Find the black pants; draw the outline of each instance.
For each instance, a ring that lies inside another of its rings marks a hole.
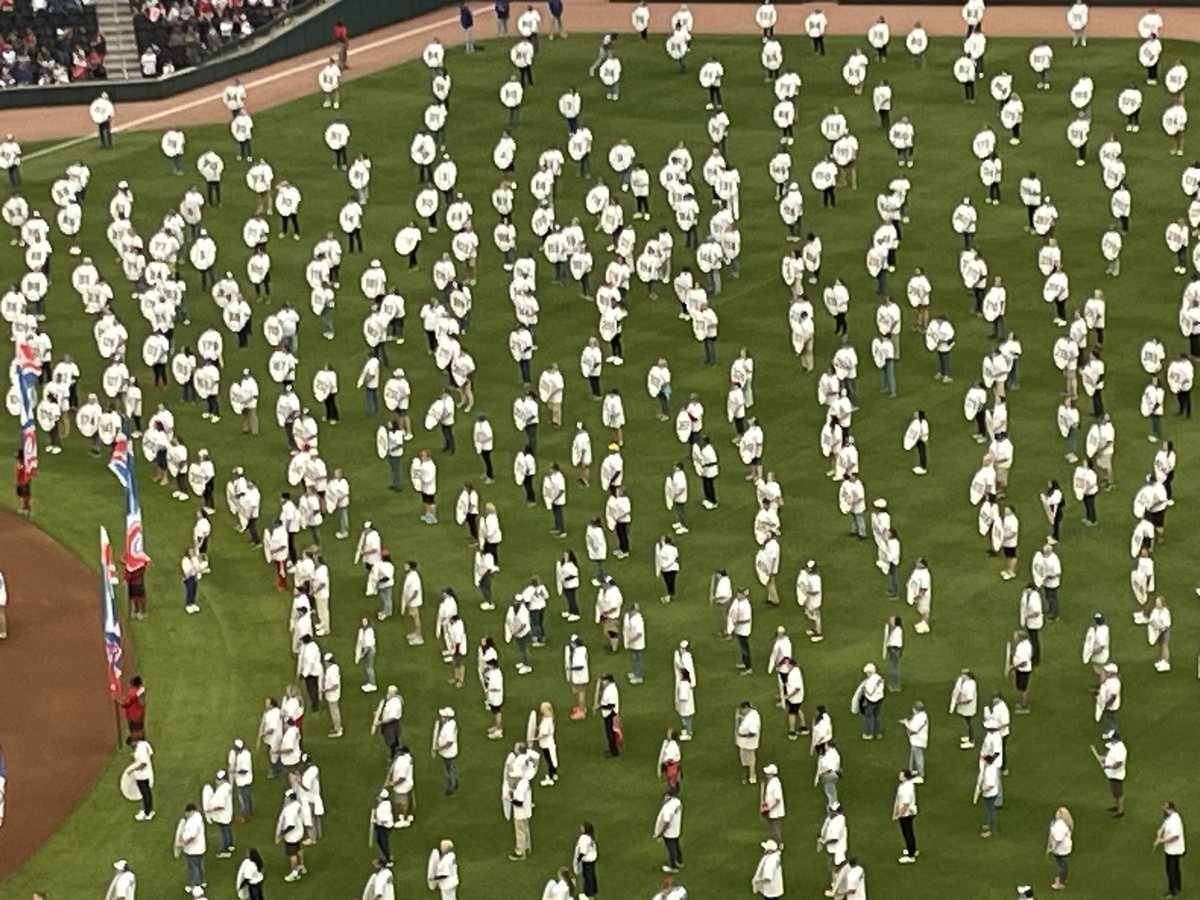
[[[440,427],[443,440],[443,452],[452,455],[456,452],[456,446],[452,426],[443,423]]]
[[[536,497],[534,489],[534,480],[532,474],[525,477],[523,484],[526,503],[531,505],[536,503]]]
[[[482,450],[480,455],[485,467],[485,478],[492,480],[494,479],[494,470],[492,460],[492,450]]]
[[[702,477],[702,483],[703,493],[706,501],[713,504],[717,503],[715,487],[715,479],[710,477]]]
[[[1182,888],[1182,878],[1180,865],[1181,861],[1181,856],[1177,855],[1165,855],[1164,858],[1168,887],[1168,894],[1173,896],[1181,892]]]
[[[281,216],[280,228],[282,234],[287,235],[289,224],[297,238],[300,234],[300,229],[298,215],[294,213],[286,216]]]
[[[339,416],[336,398],[336,394],[330,394],[325,398],[324,403],[327,422],[334,423],[338,421]]]
[[[380,825],[375,825],[373,830],[376,844],[379,850],[382,862],[386,864],[391,863],[390,842],[390,829]]]
[[[141,796],[143,813],[147,815],[153,812],[153,797],[151,785],[149,780],[138,779],[136,782],[137,787]]]
[[[1030,629],[1026,630],[1030,641],[1032,653],[1032,664],[1037,667],[1040,663],[1041,658],[1040,649],[1040,629]]]
[[[683,859],[680,845],[679,838],[672,838],[664,837],[663,839],[668,855],[668,864],[672,869],[676,869],[683,865]]]
[[[390,755],[394,757],[397,750],[400,744],[400,725],[398,721],[383,723],[381,726],[381,734],[383,739],[389,750]]]
[[[676,584],[677,572],[673,571],[663,571],[662,576],[668,596],[673,598],[676,593]]]
[[[617,745],[615,730],[615,714],[602,715],[604,725],[605,733],[609,754],[614,757],[619,755],[619,749]]]
[[[592,397],[597,398],[601,397],[601,388],[599,376],[588,376],[588,382]]]
[[[221,202],[221,181],[206,181],[207,195],[207,199],[210,204],[219,206]]]
[[[629,524],[625,522],[617,522],[615,525],[615,530],[618,541],[619,550],[624,553],[630,553],[629,532]]]
[[[1190,419],[1192,410],[1190,390],[1181,390],[1177,396],[1180,415],[1184,415]]]
[[[554,763],[553,758],[549,750],[543,748],[541,752],[547,766],[547,773],[549,777],[554,778],[557,774],[557,767]]]
[[[353,253],[356,245],[359,252],[363,252],[363,246],[361,233],[361,229],[357,228],[347,234],[347,253]]]
[[[316,712],[319,708],[320,702],[320,680],[318,676],[313,675],[309,675],[304,677],[305,688],[309,696],[311,711]]]
[[[735,635],[739,646],[740,659],[741,667],[747,670],[751,668],[751,659],[749,637],[741,635]]]
[[[905,855],[909,857],[915,857],[917,849],[913,819],[916,817],[911,815],[899,818],[898,822],[903,836],[905,847]]]

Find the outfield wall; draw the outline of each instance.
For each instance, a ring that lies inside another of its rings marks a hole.
[[[452,0],[311,0],[268,29],[266,35],[254,35],[244,44],[220,54],[199,66],[183,70],[171,76],[155,79],[113,80],[41,87],[23,87],[3,92],[3,106],[20,108],[71,105],[86,106],[100,91],[106,90],[115,103],[160,100],[216,82],[226,81],[236,76],[330,44],[333,26],[338,21],[344,22],[349,30],[352,49],[356,39],[371,31],[417,17],[452,4]]]

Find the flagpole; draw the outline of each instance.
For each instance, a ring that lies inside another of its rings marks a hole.
[[[116,743],[116,747],[119,751],[123,746],[121,722],[120,707],[118,700],[114,696],[113,703],[115,725]]]

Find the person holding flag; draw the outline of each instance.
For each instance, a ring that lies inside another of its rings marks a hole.
[[[124,567],[128,571],[147,568],[151,563],[151,559],[145,551],[141,512],[136,482],[135,465],[135,458],[129,447],[129,438],[123,434],[119,434],[114,442],[112,455],[108,466],[124,488],[126,504],[126,526],[125,547],[123,558]]]
[[[16,461],[15,482],[16,494],[21,500],[21,514],[27,518],[32,516],[32,480],[38,468],[37,430],[35,412],[38,405],[38,387],[42,370],[40,355],[35,347],[27,341],[17,343],[12,372],[12,380],[18,391],[20,402],[20,429]]]

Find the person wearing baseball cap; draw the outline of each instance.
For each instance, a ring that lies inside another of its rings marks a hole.
[[[783,845],[782,836],[782,825],[786,812],[784,794],[781,780],[778,776],[778,768],[773,762],[763,768],[764,780],[760,790],[760,812],[767,820],[771,834],[771,839],[768,843],[776,844],[776,850],[781,849]],[[764,894],[773,898],[776,894]]]
[[[773,839],[769,839],[761,843],[763,853],[752,879],[752,889],[754,893],[764,898],[772,900],[783,897],[784,887],[782,865],[782,861],[779,844]]]
[[[123,859],[117,859],[113,865],[115,872],[105,896],[106,900],[135,900],[137,880],[127,861]]]

